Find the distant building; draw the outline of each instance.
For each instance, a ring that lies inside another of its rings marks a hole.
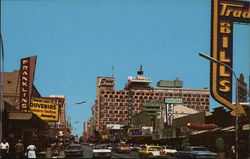
[[[241,102],[247,102],[247,84],[245,83],[243,74],[240,74],[240,76],[238,80],[237,78],[238,82],[238,101]]]
[[[92,108],[95,125],[95,132],[102,134],[106,134],[106,125],[111,124],[123,125],[126,122],[130,123],[132,116],[141,113],[145,108],[145,103],[150,103],[154,102],[164,104],[165,98],[170,98],[179,99],[183,102],[181,104],[183,108],[190,108],[198,112],[204,112],[209,111],[209,102],[210,94],[208,89],[195,89],[183,88],[183,82],[177,78],[176,80],[162,80],[157,83],[157,87],[151,87],[150,85],[151,81],[150,78],[142,76],[140,73],[137,77],[129,77],[126,85],[125,86],[124,90],[115,90],[115,79],[112,77],[97,77],[96,84],[96,98],[95,103]],[[148,114],[150,109],[155,112],[152,107],[147,109]],[[180,112],[179,107],[177,107]],[[155,109],[159,109],[158,107]]]

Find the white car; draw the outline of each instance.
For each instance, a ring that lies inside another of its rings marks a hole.
[[[93,158],[111,158],[111,151],[108,147],[107,145],[97,145],[93,147],[92,150],[92,154]]]
[[[161,146],[165,152],[167,156],[174,157],[176,152],[177,152],[176,148],[174,146],[166,145],[165,146]]]

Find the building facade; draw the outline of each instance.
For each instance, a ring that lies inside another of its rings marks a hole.
[[[157,83],[157,87],[152,87],[148,85],[151,83],[151,79],[140,75],[136,77],[129,77],[126,85],[125,86],[124,90],[115,90],[115,79],[112,77],[97,77],[96,83],[96,87],[97,91],[95,103],[92,108],[95,125],[95,131],[101,134],[106,134],[106,125],[111,124],[123,125],[126,122],[130,122],[133,115],[138,114],[143,111],[145,103],[156,102],[160,103],[164,103],[164,98],[170,98],[181,99],[183,107],[191,108],[200,112],[209,111],[209,102],[210,94],[208,89],[196,89],[182,88],[182,82],[177,79],[173,81],[167,81],[177,83],[177,85],[173,84],[167,85],[161,85],[162,81]]]

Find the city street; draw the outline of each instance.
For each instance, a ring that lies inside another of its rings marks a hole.
[[[250,159],[250,72],[249,67],[250,51],[250,0],[205,0],[187,1],[165,0],[157,1],[105,0],[101,1],[85,0],[0,0],[1,21],[0,38],[0,158],[64,158],[147,159]]]
[[[120,153],[112,152],[112,158],[139,158],[138,153],[136,152],[124,153]],[[83,145],[84,153],[83,158],[92,158],[92,149],[91,147],[87,145]],[[60,159],[62,156],[59,156]],[[71,157],[66,157],[69,158],[73,158]],[[78,158],[80,157],[75,157]]]

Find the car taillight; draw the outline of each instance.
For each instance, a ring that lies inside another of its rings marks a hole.
[[[160,155],[165,155],[165,153],[166,152],[162,151],[161,150]]]

